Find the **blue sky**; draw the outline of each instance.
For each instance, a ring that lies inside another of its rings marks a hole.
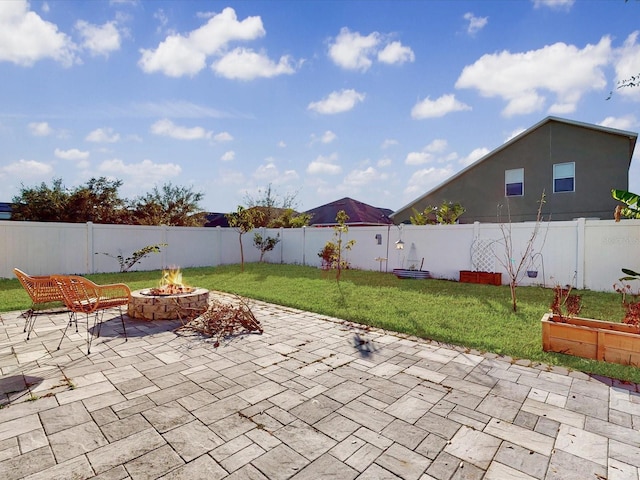
[[[61,178],[70,189],[100,175],[122,180],[121,196],[131,199],[167,182],[204,192],[203,209],[227,213],[270,184],[279,196],[296,195],[297,208],[303,211],[346,196],[380,207],[398,209],[548,115],[636,132],[640,130],[640,88],[616,90],[610,100],[605,100],[618,81],[640,73],[640,2],[619,0],[410,1],[267,0],[234,2],[174,0],[55,0],[43,1],[1,0],[0,15],[0,201],[10,201],[22,188]],[[640,158],[634,154],[628,189],[640,193]]]

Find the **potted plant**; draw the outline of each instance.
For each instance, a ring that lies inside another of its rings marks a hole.
[[[622,322],[614,322],[583,318],[575,316],[580,312],[581,300],[580,296],[571,294],[571,288],[556,287],[550,313],[545,314],[542,319],[542,336],[543,350],[626,365],[640,366],[640,307],[638,293],[632,294],[630,284],[620,283],[613,287],[623,295],[622,301],[626,313]],[[640,275],[623,268],[624,273],[633,273],[634,277],[623,277],[618,281],[623,282],[629,279],[640,279]]]

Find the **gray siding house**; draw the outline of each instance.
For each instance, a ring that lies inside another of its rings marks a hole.
[[[414,208],[421,212],[428,206],[438,206],[444,201],[462,204],[466,211],[460,219],[460,223],[521,221],[534,221],[543,190],[546,202],[542,210],[545,220],[570,220],[583,217],[590,218],[611,219],[617,202],[611,196],[611,188],[628,190],[628,173],[638,134],[631,132],[553,117],[547,117],[464,169],[442,184],[390,215],[395,224],[408,223]]]

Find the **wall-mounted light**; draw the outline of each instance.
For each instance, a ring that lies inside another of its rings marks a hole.
[[[382,243],[382,235],[380,234],[376,234],[375,237],[376,240],[378,245],[381,245]]]
[[[404,249],[404,242],[400,239],[395,242],[396,248],[397,250],[401,250]]]

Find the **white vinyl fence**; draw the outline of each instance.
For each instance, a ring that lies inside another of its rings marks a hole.
[[[174,266],[182,268],[240,263],[239,233],[233,229],[225,228],[169,227],[0,221],[0,278],[13,278],[13,268],[17,267],[31,275],[62,273],[86,274],[119,271],[119,262],[112,257],[120,255],[126,257],[147,245],[167,244],[160,253],[147,255],[133,270],[154,270]],[[351,227],[344,238],[357,241],[347,256],[352,268],[388,272],[396,268],[429,270],[435,278],[458,280],[460,270],[476,270],[502,272],[502,283],[508,283],[507,262],[519,263],[535,227],[535,221],[502,225],[492,224],[412,226]],[[522,275],[520,285],[540,285],[572,284],[576,287],[610,292],[623,267],[640,270],[640,220],[578,220],[574,221],[542,223]],[[265,255],[266,262],[320,266],[318,253],[334,233],[332,228],[307,227],[299,229],[259,229],[263,236],[280,236],[281,240],[274,250]],[[253,245],[253,231],[242,236],[245,262],[259,261],[259,252]],[[506,254],[504,230],[512,245],[510,259]],[[527,277],[525,270],[537,271],[536,278]],[[397,249],[397,241],[403,242],[404,249]]]

